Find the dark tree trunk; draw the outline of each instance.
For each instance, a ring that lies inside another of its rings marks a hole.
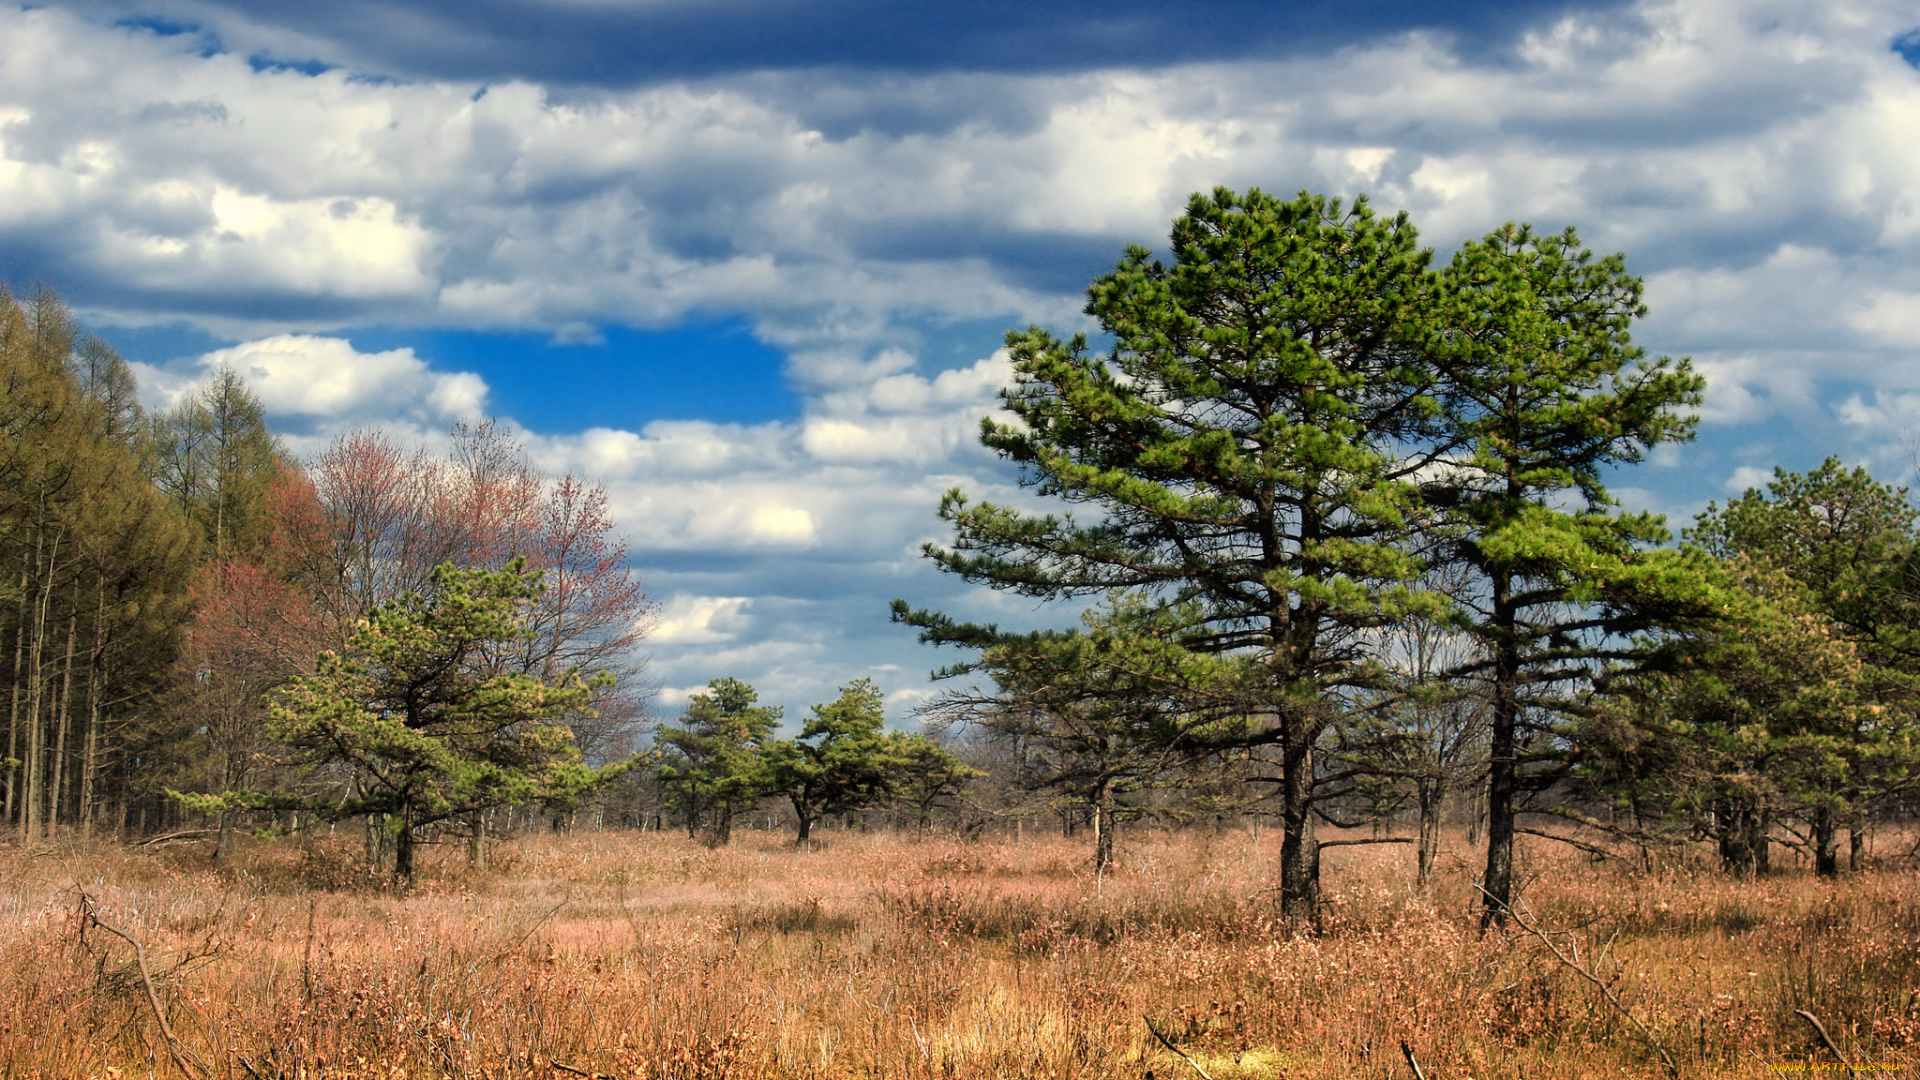
[[[1281,869],[1280,895],[1283,914],[1296,928],[1317,932],[1319,928],[1319,848],[1313,827],[1311,799],[1314,784],[1312,743],[1303,739],[1291,738],[1282,748],[1282,809],[1283,838],[1280,855]],[[1298,719],[1289,719],[1288,724],[1301,724]]]
[[[1820,807],[1814,813],[1812,825],[1812,836],[1816,873],[1822,877],[1837,877],[1839,872],[1836,843],[1837,827],[1833,810],[1828,807]]]
[[[1484,877],[1481,928],[1504,924],[1512,901],[1515,811],[1518,776],[1516,757],[1519,706],[1517,698],[1519,651],[1513,635],[1518,616],[1511,598],[1511,582],[1502,575],[1494,579],[1492,625],[1498,635],[1495,645],[1492,714],[1489,738],[1489,776],[1487,790],[1487,859]]]
[[[810,802],[798,795],[790,796],[798,823],[797,829],[796,846],[803,846],[809,841],[815,814],[814,809]]]
[[[1728,799],[1715,805],[1715,831],[1724,870],[1740,876],[1754,876],[1765,872],[1768,862],[1765,816],[1750,799]]]
[[[403,810],[400,819],[400,828],[394,839],[395,861],[394,877],[397,884],[403,887],[411,884],[414,874],[415,838],[410,813]]]

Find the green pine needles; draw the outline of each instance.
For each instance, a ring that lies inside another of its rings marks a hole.
[[[1012,422],[982,421],[982,443],[1021,467],[1025,485],[1065,508],[1042,514],[947,494],[939,507],[955,538],[925,551],[943,569],[978,584],[1047,599],[1122,593],[1158,640],[1161,708],[1191,712],[1170,726],[1219,747],[1269,747],[1283,836],[1279,894],[1290,917],[1317,920],[1319,854],[1312,830],[1330,800],[1351,791],[1354,772],[1329,755],[1329,733],[1395,694],[1397,658],[1382,646],[1386,631],[1408,619],[1428,620],[1480,642],[1463,677],[1482,680],[1513,726],[1530,706],[1576,697],[1648,621],[1663,575],[1642,564],[1666,532],[1655,517],[1619,513],[1601,483],[1605,471],[1659,443],[1690,438],[1701,382],[1684,361],[1646,360],[1627,337],[1641,289],[1617,258],[1593,259],[1570,233],[1545,237],[1508,225],[1437,270],[1405,214],[1382,218],[1366,204],[1304,193],[1291,200],[1223,189],[1194,197],[1172,228],[1170,263],[1137,246],[1089,288],[1087,309],[1114,343],[1104,353],[1036,327],[1007,334],[1015,383],[1001,394]],[[1035,666],[1088,663],[1055,635],[1013,635],[895,604],[895,618],[920,628],[923,640],[982,650],[976,670],[999,678],[998,698],[1021,697],[1025,685],[1061,686]],[[1134,667],[1125,691],[1139,701],[1153,696]],[[1105,694],[1100,680],[1079,680],[1079,699]],[[1083,700],[1052,705],[1062,716],[1091,708]],[[1143,739],[1169,724],[1139,724]]]
[[[525,610],[540,589],[540,574],[517,559],[498,571],[437,567],[424,593],[409,593],[377,610],[355,630],[344,651],[319,653],[313,673],[295,678],[271,697],[269,736],[295,751],[309,774],[339,769],[345,776],[321,797],[251,793],[174,797],[207,813],[237,808],[304,809],[338,820],[365,814],[387,820],[394,835],[394,877],[403,883],[413,877],[416,842],[422,828],[501,805],[569,800],[631,769],[631,759],[596,768],[584,764],[568,721],[591,716],[593,697],[606,681],[574,670],[549,678],[513,669],[513,649],[528,637]]]

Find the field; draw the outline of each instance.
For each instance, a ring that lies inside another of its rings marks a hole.
[[[1522,848],[1530,926],[1480,936],[1472,916],[1471,853],[1457,836],[1429,893],[1414,891],[1407,846],[1347,846],[1326,851],[1327,924],[1321,937],[1290,935],[1276,920],[1270,883],[1278,836],[1235,831],[1123,832],[1120,866],[1094,877],[1083,840],[978,841],[835,833],[802,852],[775,834],[739,833],[732,848],[711,850],[675,835],[610,832],[503,842],[484,873],[468,869],[454,846],[429,850],[417,888],[398,897],[363,879],[347,836],[247,847],[220,869],[199,848],[0,847],[0,1077],[619,1078],[1092,1078],[1411,1077],[1403,1040],[1429,1080],[1669,1075],[1654,1040],[1686,1077],[1761,1077],[1814,1068],[1845,1075],[1798,1009],[1814,1014],[1862,1076],[1920,1067],[1920,873],[1889,863],[1827,885],[1800,870],[1742,883],[1681,861],[1603,860],[1539,839]],[[1168,1053],[1142,1019],[1148,1016],[1192,1061]]]

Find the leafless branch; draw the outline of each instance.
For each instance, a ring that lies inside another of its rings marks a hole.
[[[1172,1042],[1170,1038],[1157,1027],[1149,1016],[1142,1015],[1149,1030],[1165,1048],[1179,1057],[1193,1068],[1203,1080],[1214,1080],[1201,1065]]]
[[[1553,933],[1545,930],[1530,919],[1523,902],[1519,908],[1496,900],[1478,882],[1474,886],[1506,912],[1516,925],[1542,942],[1557,959],[1598,988],[1604,997],[1636,1030],[1659,1055],[1671,1075],[1677,1079],[1681,1073],[1670,1054],[1647,1026],[1640,1021],[1614,993],[1609,985],[1578,959],[1577,950],[1571,956],[1555,942]]]
[[[98,928],[124,940],[134,948],[137,965],[152,1013],[165,1040],[172,1058],[181,1071],[195,1080],[210,1077],[210,1073],[203,1061],[174,1035],[160,1001],[147,964],[143,944],[129,934],[101,920],[92,897],[84,892],[80,894],[81,913],[84,925]]]
[[[1404,1056],[1416,1080],[1427,1080],[1413,1053],[1410,1044],[1403,1038],[1399,1043]]]
[[[1821,1022],[1809,1011],[1796,1009],[1795,1012],[1812,1026],[1836,1061],[1845,1067],[1850,1077],[1858,1077],[1849,1057],[1841,1052]]]

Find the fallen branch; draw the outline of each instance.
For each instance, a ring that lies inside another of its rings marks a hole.
[[[212,834],[213,830],[207,829],[193,829],[174,832],[137,841],[135,846],[149,846],[158,845],[180,840],[203,838]]]
[[[1600,847],[1574,838],[1558,835],[1542,830],[1523,827],[1518,827],[1517,832],[1553,840],[1564,843],[1601,858],[1616,859],[1621,856]]]
[[[1400,1045],[1404,1056],[1416,1080],[1427,1080],[1415,1057],[1408,1041],[1402,1038]]]
[[[1845,1067],[1850,1077],[1858,1077],[1849,1057],[1841,1052],[1820,1021],[1810,1011],[1795,1009],[1796,1014],[1803,1018],[1812,1026],[1836,1061]]]
[[[1377,838],[1343,839],[1323,841],[1318,844],[1319,848],[1323,849],[1332,847],[1377,844],[1411,844],[1417,842],[1416,838],[1394,837],[1396,838]]]
[[[551,1068],[577,1076],[588,1078],[592,1080],[620,1080],[611,1074],[603,1074],[579,1069],[550,1058],[549,1063]]]
[[[1168,1036],[1159,1030],[1150,1017],[1143,1015],[1143,1019],[1149,1030],[1165,1048],[1179,1057],[1194,1069],[1203,1080],[1214,1080],[1200,1064],[1175,1045]]]
[[[1659,1055],[1671,1075],[1677,1079],[1681,1073],[1669,1053],[1646,1025],[1641,1022],[1613,992],[1609,985],[1578,960],[1576,943],[1574,956],[1570,956],[1555,943],[1549,933],[1528,920],[1526,913],[1496,899],[1476,882],[1475,887],[1507,913],[1519,927],[1542,942],[1557,959],[1598,988],[1604,997],[1636,1030]]]
[[[79,897],[84,925],[98,928],[122,939],[134,948],[138,968],[151,1010],[176,1065],[193,1080],[200,1080],[211,1075],[205,1063],[174,1035],[157,995],[156,989],[148,968],[142,943],[127,933],[101,920],[91,896],[83,892]]]

